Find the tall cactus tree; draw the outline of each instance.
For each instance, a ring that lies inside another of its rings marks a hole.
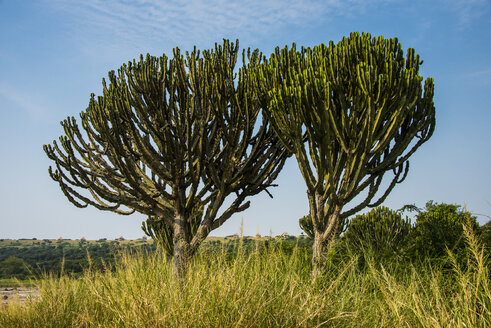
[[[321,44],[313,48],[303,48],[297,52],[295,45],[277,50],[255,70],[261,102],[272,119],[272,125],[287,149],[294,153],[306,184],[314,235],[313,256],[313,268],[319,268],[325,261],[324,255],[334,239],[340,234],[348,217],[368,206],[375,207],[382,203],[397,183],[403,182],[407,174],[409,165],[408,159],[433,134],[435,123],[435,110],[433,102],[434,85],[431,78],[426,79],[423,90],[422,78],[419,74],[420,59],[413,49],[408,49],[405,59],[398,39],[372,38],[370,34],[352,33],[337,44],[330,42],[328,46]],[[389,170],[395,175],[379,197],[375,197],[380,186],[384,175]],[[354,205],[352,201],[360,194],[361,200]],[[349,202],[350,209],[345,210]]]
[[[65,134],[52,144],[44,146],[45,153],[54,161],[56,169],[49,168],[50,177],[57,182],[68,200],[78,207],[94,206],[99,209],[121,214],[142,213],[152,218],[149,227],[157,237],[172,236],[169,249],[173,253],[175,274],[182,278],[188,262],[209,233],[220,226],[235,213],[245,210],[251,203],[245,199],[271,187],[289,154],[276,136],[267,119],[260,114],[261,110],[247,68],[259,64],[261,57],[257,50],[242,53],[243,67],[234,72],[238,54],[238,44],[224,40],[223,45],[201,52],[195,49],[183,56],[178,48],[174,49],[173,58],[146,56],[122,66],[117,73],[109,71],[109,83],[103,82],[103,95],[96,98],[92,93],[88,108],[80,114],[82,131],[74,118],[68,118],[62,122]],[[230,205],[223,212],[218,212],[226,200]]]

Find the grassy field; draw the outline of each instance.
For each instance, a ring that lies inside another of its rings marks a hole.
[[[358,258],[348,256],[340,260],[334,256],[323,274],[312,277],[308,248],[297,247],[287,251],[273,243],[266,247],[258,243],[255,251],[245,253],[239,246],[233,253],[216,251],[202,252],[195,258],[185,279],[180,283],[173,278],[171,263],[160,254],[120,254],[114,270],[102,272],[87,271],[77,279],[66,276],[45,278],[37,283],[40,293],[38,301],[22,304],[14,301],[7,306],[0,307],[0,327],[491,327],[491,294],[489,288],[489,259],[472,234],[466,234],[468,245],[472,255],[466,266],[460,266],[449,253],[449,270],[439,270],[423,264],[418,267],[395,261],[381,265],[367,259],[362,267]]]

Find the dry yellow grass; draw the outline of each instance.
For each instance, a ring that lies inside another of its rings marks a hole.
[[[50,277],[39,282],[40,297],[37,302],[0,307],[0,327],[491,327],[491,295],[489,289],[489,258],[472,234],[465,232],[472,257],[464,270],[454,261],[452,272],[446,273],[428,268],[416,268],[403,263],[389,263],[385,267],[368,261],[368,268],[360,269],[355,258],[348,258],[314,279],[311,278],[309,253],[304,249],[296,248],[291,252],[286,252],[277,247],[261,248],[246,254],[239,249],[236,254],[203,252],[195,258],[186,277],[181,285],[173,279],[172,266],[163,256],[142,254],[132,255],[122,254],[114,271],[100,272],[88,271],[79,279]],[[455,283],[455,288],[448,288],[449,279]]]

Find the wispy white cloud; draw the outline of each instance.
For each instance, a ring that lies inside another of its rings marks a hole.
[[[19,109],[25,112],[29,118],[34,121],[38,121],[45,120],[48,112],[45,106],[39,103],[41,102],[34,99],[34,96],[32,92],[24,92],[9,85],[0,81],[0,101],[2,97],[16,106],[11,108],[5,107],[2,110],[8,111],[10,110],[15,111]],[[5,106],[5,103],[1,106]]]
[[[487,86],[487,85],[491,85],[491,69],[484,69],[482,70],[476,71],[471,73],[467,75],[468,78],[473,80],[476,83]]]
[[[489,13],[491,2],[488,0],[443,0],[444,4],[450,7],[458,16],[458,23],[460,28],[464,28],[470,25],[475,20]]]
[[[125,1],[121,0],[97,0],[75,1],[46,0],[45,5],[60,12],[72,22],[71,31],[94,41],[113,43],[126,42],[135,46],[145,43],[168,41],[173,45],[178,44],[187,45],[202,42],[218,41],[223,37],[233,38],[238,35],[254,40],[257,36],[263,36],[277,32],[287,27],[314,25],[335,16],[347,16],[363,10],[370,3],[386,3],[395,0],[307,0],[303,1],[293,0],[243,0],[239,1],[221,0],[198,0],[182,1],[170,0],[166,1],[148,0]]]

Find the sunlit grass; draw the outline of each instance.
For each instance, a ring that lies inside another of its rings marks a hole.
[[[114,269],[103,272],[88,271],[78,279],[67,277],[49,277],[39,282],[40,296],[36,302],[22,304],[14,302],[8,306],[0,307],[0,327],[491,327],[491,295],[489,289],[489,258],[473,235],[466,230],[466,237],[471,256],[468,264],[461,268],[450,252],[449,259],[453,264],[453,271],[445,272],[428,266],[416,268],[406,263],[391,262],[383,265],[369,261],[361,269],[355,257],[349,256],[326,271],[324,275],[311,279],[310,255],[304,248],[295,248],[292,252],[283,250],[274,242],[267,248],[261,246],[248,254],[239,248],[232,256],[225,252],[204,251],[195,258],[182,284],[174,280],[171,263],[159,254],[134,254],[122,253]],[[448,288],[448,281],[452,281],[452,288]]]

